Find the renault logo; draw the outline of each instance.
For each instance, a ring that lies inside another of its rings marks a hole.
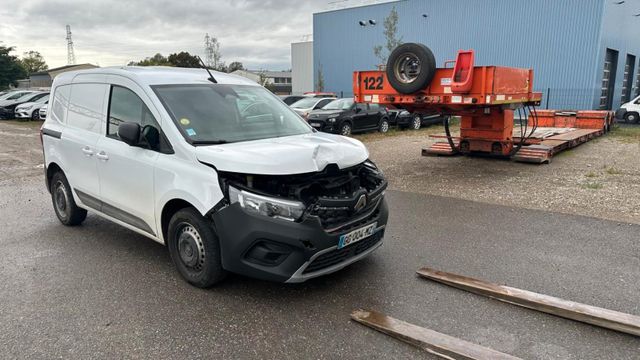
[[[357,213],[358,212],[365,208],[367,204],[367,198],[365,194],[362,194],[359,198],[354,207],[354,209]]]

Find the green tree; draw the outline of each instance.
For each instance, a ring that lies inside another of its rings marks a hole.
[[[239,70],[244,70],[244,67],[242,63],[237,61],[233,61],[235,62],[231,62],[228,67],[228,72],[230,73]]]
[[[258,83],[267,89],[272,92],[275,92],[276,89],[274,83],[268,80],[270,79],[267,76],[265,71],[261,71],[259,74],[259,79]]]
[[[398,46],[402,44],[402,37],[398,38],[397,35],[397,26],[399,18],[395,6],[394,6],[384,21],[384,35],[386,39],[386,43],[384,46],[380,45],[374,46],[373,51],[375,56],[380,60],[382,64],[386,64],[388,57],[393,50]]]
[[[15,48],[0,45],[0,90],[6,89],[10,86],[17,86],[17,80],[21,79],[26,77],[26,72],[22,66],[18,57],[10,54]]]
[[[48,66],[40,53],[36,51],[31,51],[23,53],[22,59],[20,61],[22,66],[26,72],[27,77],[28,76],[36,72],[47,70]]]
[[[319,66],[317,75],[316,84],[315,88],[316,92],[323,92],[325,86],[323,72],[322,66]]]
[[[148,57],[138,62],[129,62],[128,66],[172,66],[168,59],[159,53],[157,53],[152,57]]]
[[[200,68],[201,64],[199,58],[190,54],[187,52],[179,52],[181,53],[176,53],[169,55],[167,59],[169,63],[173,66],[187,68]]]

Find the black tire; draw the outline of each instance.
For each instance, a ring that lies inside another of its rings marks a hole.
[[[388,132],[390,127],[388,119],[384,118],[380,121],[380,122],[378,130],[382,133],[386,133]]]
[[[342,124],[340,128],[340,135],[345,136],[350,136],[352,133],[352,127],[350,123],[346,122]]]
[[[59,171],[53,175],[50,185],[51,195],[54,210],[61,223],[67,226],[75,226],[80,224],[87,218],[87,211],[77,206],[73,197],[72,190],[63,172]]]
[[[638,113],[634,112],[627,112],[624,116],[624,118],[625,122],[630,123],[637,123],[640,119],[640,117]]]
[[[40,120],[39,117],[39,110],[34,110],[32,113],[31,119],[34,121],[36,121]]]
[[[420,115],[418,114],[414,114],[412,120],[411,119],[410,129],[414,130],[418,130],[421,128],[422,124],[422,119]]]
[[[435,58],[431,50],[426,46],[422,44],[412,43],[406,43],[395,48],[389,57],[386,68],[387,79],[393,88],[400,93],[405,94],[410,94],[415,93],[428,87],[433,79],[436,71],[436,63]]]
[[[200,288],[208,288],[221,281],[225,278],[226,272],[222,267],[220,245],[212,223],[193,208],[185,208],[174,214],[169,223],[167,235],[167,243],[172,260],[182,277],[189,283]]]

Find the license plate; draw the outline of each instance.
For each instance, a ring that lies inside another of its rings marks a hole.
[[[366,238],[374,234],[375,230],[377,226],[377,223],[374,223],[358,229],[357,229],[346,234],[340,236],[338,245],[338,249],[340,249],[357,242]]]
[[[317,123],[311,123],[311,126],[317,128],[321,127],[321,124]]]

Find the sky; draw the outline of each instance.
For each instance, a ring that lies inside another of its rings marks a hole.
[[[67,65],[66,23],[71,26],[76,63],[90,63],[102,66],[118,66],[150,57],[159,52],[166,56],[175,52],[184,51],[204,57],[204,37],[207,32],[218,39],[223,61],[228,64],[233,61],[240,61],[248,69],[290,70],[290,43],[302,41],[304,35],[312,34],[312,14],[341,6],[354,6],[381,1],[355,0],[121,0],[21,0],[15,1],[3,0],[0,9],[0,45],[16,47],[15,56],[34,49],[42,54],[50,68]]]

